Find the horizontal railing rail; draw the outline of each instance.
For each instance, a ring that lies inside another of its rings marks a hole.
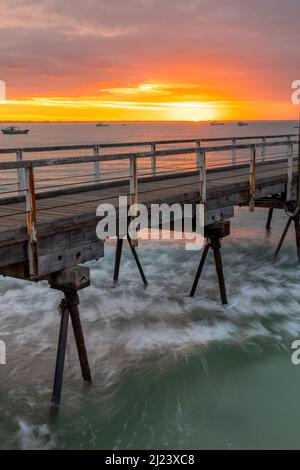
[[[167,150],[161,150],[141,152],[102,155],[80,156],[64,157],[44,159],[27,160],[0,162],[0,170],[18,169],[22,168],[35,167],[58,166],[83,163],[116,161],[119,160],[128,160],[133,157],[140,159],[150,158],[154,156],[160,157],[165,156],[169,156],[182,155],[196,153],[197,148],[191,147],[189,148],[182,148]],[[225,152],[223,151],[242,150],[266,147],[266,148],[284,146],[291,144],[298,144],[298,140],[290,140],[288,141],[283,141],[252,144],[242,144],[234,146],[233,145],[206,147],[200,147],[205,149],[206,153]]]
[[[269,139],[288,138],[296,137],[299,134],[279,134],[277,135],[269,135],[247,136],[221,137],[201,138],[166,140],[143,141],[129,142],[101,143],[97,142],[89,144],[46,146],[24,147],[4,148],[0,148],[0,154],[7,154],[16,153],[20,151],[28,153],[43,152],[47,152],[75,150],[92,150],[96,147],[105,149],[109,148],[136,147],[159,145],[174,145],[186,143],[195,143],[200,140],[203,143],[233,141],[235,141]]]

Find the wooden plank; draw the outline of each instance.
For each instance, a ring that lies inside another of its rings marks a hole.
[[[72,266],[79,263],[88,261],[102,257],[104,253],[104,243],[96,237],[96,224],[92,226],[84,226],[65,232],[58,233],[42,238],[38,240],[38,256],[39,274],[44,275],[59,269]],[[14,243],[12,250],[11,245],[0,247],[0,267],[3,267],[25,261],[27,260],[27,242]]]
[[[100,258],[104,256],[104,246],[102,241],[97,240],[95,241],[91,241],[81,244],[80,247],[70,248],[67,250],[58,250],[42,256],[38,255],[38,278],[76,265],[82,263]]]

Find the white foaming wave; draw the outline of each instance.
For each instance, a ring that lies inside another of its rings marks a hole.
[[[145,290],[129,250],[124,250],[119,283],[114,287],[111,278],[113,269],[114,253],[112,247],[106,248],[106,257],[98,262],[90,263],[92,286],[80,293],[81,302],[80,309],[91,365],[102,378],[106,375],[108,385],[117,380],[123,370],[162,356],[192,353],[217,342],[242,343],[261,337],[278,340],[281,336],[300,333],[299,307],[300,295],[297,285],[298,275],[294,259],[285,254],[275,265],[270,262],[270,253],[262,249],[254,257],[255,245],[248,248],[231,244],[223,248],[225,276],[230,304],[225,309],[220,303],[215,270],[210,256],[194,298],[187,297],[201,253],[194,254],[180,249],[166,250],[158,245],[141,251],[141,257],[150,286]],[[44,351],[53,355],[56,347],[59,322],[57,308],[61,295],[44,284],[31,285],[20,281],[5,280],[2,289],[6,307],[3,318],[6,333],[12,335],[21,354],[15,370],[20,368],[22,355],[30,341],[35,347],[36,356]],[[77,364],[70,360],[66,374],[77,376]],[[72,348],[70,357],[77,353]]]
[[[19,418],[18,423],[19,429],[17,433],[17,438],[20,449],[25,450],[47,450],[55,448],[55,443],[54,436],[50,433],[48,425],[44,424],[40,425],[35,425],[27,422]]]

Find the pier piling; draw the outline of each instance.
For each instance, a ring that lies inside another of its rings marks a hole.
[[[207,239],[200,261],[190,294],[191,297],[194,297],[195,293],[205,262],[209,249],[210,247],[213,251],[215,264],[218,280],[221,301],[223,305],[227,305],[227,297],[224,277],[222,260],[221,251],[221,244],[220,240],[230,234],[230,221],[224,221],[222,222],[218,222],[205,227],[205,236]]]
[[[52,412],[57,410],[60,404],[63,378],[65,357],[68,330],[69,318],[69,310],[66,305],[61,305],[60,312],[61,319],[57,352],[53,390],[52,396],[51,405]]]
[[[118,236],[117,240],[115,256],[115,263],[113,279],[114,283],[117,283],[119,278],[120,266],[122,252],[123,242],[123,238],[119,237]]]
[[[224,277],[222,259],[220,250],[221,246],[220,239],[212,239],[210,242],[213,250],[216,269],[218,280],[220,293],[221,301],[223,305],[227,304],[227,297],[225,284]]]
[[[273,210],[274,210],[273,208],[269,208],[268,213],[268,215],[266,225],[266,230],[270,230],[271,229],[271,225],[273,214]]]
[[[295,231],[296,241],[297,253],[298,261],[300,264],[300,222],[299,217],[300,219],[300,214],[299,213],[294,217]]]
[[[81,266],[77,266],[70,269],[63,270],[50,276],[48,280],[50,284],[51,288],[59,290],[64,293],[64,297],[61,302],[59,308],[59,312],[61,317],[59,337],[56,361],[55,372],[51,405],[51,414],[56,414],[60,404],[64,369],[65,356],[67,341],[69,318],[70,316],[73,330],[83,379],[90,384],[92,381],[87,352],[81,323],[78,306],[79,304],[79,298],[78,291],[90,285],[90,277],[89,268]]]

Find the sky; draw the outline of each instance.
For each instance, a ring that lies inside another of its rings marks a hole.
[[[61,0],[0,0],[0,79],[6,83],[7,101],[0,104],[0,120],[97,120],[175,120],[201,121],[205,120],[296,119],[300,108],[291,103],[291,83],[300,78],[299,62],[300,48],[300,0]]]

